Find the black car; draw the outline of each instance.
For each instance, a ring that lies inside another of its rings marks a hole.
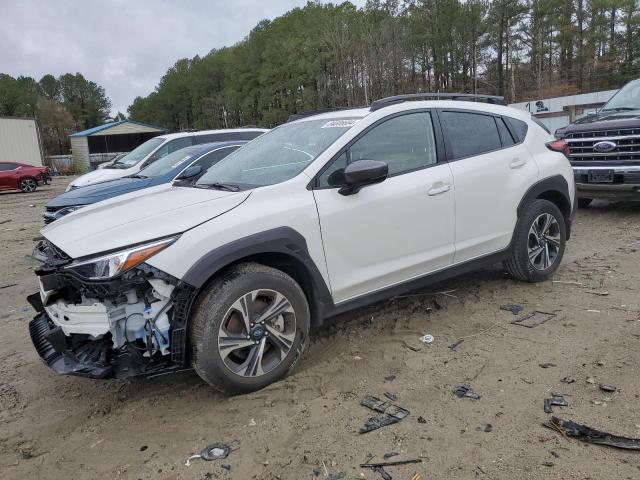
[[[180,178],[196,178],[206,171],[209,167],[234,151],[247,142],[243,140],[219,142],[192,146],[181,149],[167,155],[148,166],[135,175],[99,183],[68,191],[49,201],[45,206],[44,223],[48,224],[76,210],[97,202],[132,192],[171,182]]]
[[[582,208],[587,207],[593,199],[630,200],[640,201],[640,79],[628,83],[617,92],[596,114],[590,115],[556,131],[556,137],[564,139],[569,146],[569,156],[574,172],[579,201],[578,205]]]

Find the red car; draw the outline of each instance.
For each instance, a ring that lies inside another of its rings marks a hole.
[[[35,166],[13,162],[0,162],[0,191],[7,190],[20,190],[26,193],[35,191],[40,181],[45,184],[49,181],[48,167]]]

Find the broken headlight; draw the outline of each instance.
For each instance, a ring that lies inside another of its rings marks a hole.
[[[169,238],[133,247],[120,251],[87,260],[77,261],[64,268],[70,270],[82,277],[91,280],[104,280],[112,278],[133,268],[167,247],[179,237]]]

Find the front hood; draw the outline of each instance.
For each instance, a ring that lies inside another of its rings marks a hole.
[[[82,187],[99,182],[103,182],[119,178],[136,173],[133,169],[110,169],[102,168],[104,169],[95,170],[79,177],[70,184],[75,187]]]
[[[564,128],[564,132],[568,133],[584,131],[603,130],[623,128],[636,128],[640,126],[640,110],[632,111],[608,112],[600,112],[595,115],[590,115],[577,120],[573,123]]]
[[[83,208],[60,219],[41,230],[42,235],[73,258],[83,257],[140,243],[183,232],[220,215],[238,206],[249,196],[250,192],[231,192],[183,187],[174,187],[169,184],[155,187],[117,197]]]
[[[57,209],[70,206],[91,204],[106,199],[145,188],[151,185],[153,179],[149,178],[123,178],[104,182],[96,183],[85,187],[72,190],[62,194],[48,202],[45,206],[48,208],[55,208]]]

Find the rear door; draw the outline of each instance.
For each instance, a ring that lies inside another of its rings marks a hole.
[[[313,192],[318,210],[324,249],[334,301],[338,303],[403,282],[449,265],[453,259],[454,225],[454,202],[451,172],[448,165],[438,160],[436,134],[431,112],[422,110],[405,112],[383,119],[355,139],[320,172]],[[339,188],[344,185],[343,172],[347,164],[362,159],[383,161],[388,164],[389,174],[383,182],[365,187],[356,194],[346,196],[339,193]]]
[[[449,109],[438,111],[445,139],[447,155],[452,170],[455,187],[456,229],[455,241],[456,249],[454,262],[458,263],[501,250],[509,245],[516,224],[518,204],[527,190],[538,176],[538,168],[528,150],[523,144],[524,135],[513,127],[511,120],[515,122],[514,126],[526,128],[526,123],[511,118],[505,123],[505,117],[464,110]]]
[[[13,163],[0,163],[0,189],[13,189],[18,188],[16,171],[17,165]]]

